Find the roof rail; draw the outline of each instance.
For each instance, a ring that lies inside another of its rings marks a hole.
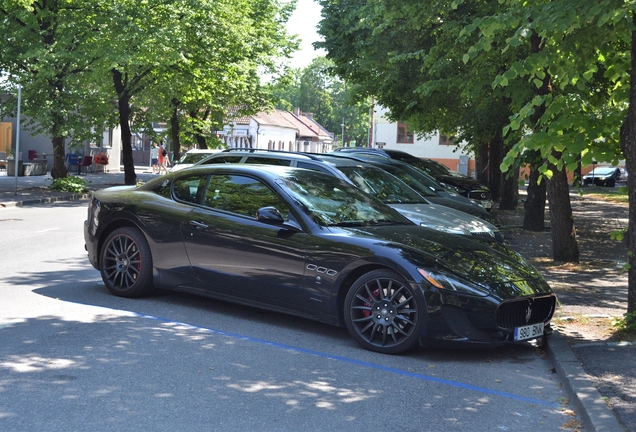
[[[231,148],[229,149],[224,149],[223,152],[235,152],[233,151],[239,152],[243,151],[252,153],[257,152],[273,153],[274,154],[300,155],[305,156],[313,160],[320,160],[313,153],[299,152],[293,152],[282,150],[267,149],[251,148]]]

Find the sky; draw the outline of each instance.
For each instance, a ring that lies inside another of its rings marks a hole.
[[[313,58],[324,54],[324,50],[316,51],[312,48],[312,43],[318,41],[320,38],[317,32],[316,27],[321,19],[321,8],[319,4],[313,0],[298,0],[296,9],[287,24],[287,29],[290,34],[297,34],[302,40],[300,44],[300,49],[289,62],[290,67],[295,68],[303,68],[307,66]]]

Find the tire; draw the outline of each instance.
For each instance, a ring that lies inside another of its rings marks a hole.
[[[422,302],[408,283],[395,272],[382,269],[372,271],[359,278],[348,291],[344,305],[344,316],[346,327],[351,335],[363,348],[380,353],[391,354],[396,354],[404,352],[412,348],[418,343],[425,309]]]
[[[101,249],[100,260],[100,273],[107,288],[112,294],[123,297],[138,297],[148,295],[154,291],[153,280],[153,268],[150,248],[146,239],[138,229],[126,227],[115,230],[108,236]]]
[[[615,185],[615,181],[614,179],[610,179],[606,181],[605,185],[608,187],[614,187]]]

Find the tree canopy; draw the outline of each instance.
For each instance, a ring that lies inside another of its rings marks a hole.
[[[335,134],[339,143],[343,140],[350,145],[366,146],[368,142],[371,103],[370,98],[356,98],[360,94],[353,90],[340,78],[334,74],[332,62],[323,57],[317,57],[305,68],[292,70],[286,79],[276,83],[272,86],[272,90],[277,108],[291,110],[298,106],[303,112],[311,112],[316,120],[324,127]]]
[[[59,178],[67,175],[64,165],[64,143],[69,138],[81,141],[89,131],[97,136],[103,128],[118,123],[122,129],[122,144],[126,184],[134,184],[135,176],[130,143],[131,131],[151,131],[152,122],[170,120],[171,127],[178,129],[181,121],[185,135],[205,138],[210,133],[212,123],[221,121],[231,105],[239,105],[255,111],[270,104],[267,89],[260,82],[260,71],[265,70],[276,71],[275,59],[287,56],[298,44],[286,34],[284,25],[295,6],[294,2],[283,3],[277,0],[169,0],[161,3],[120,0],[105,2],[98,0],[49,0],[18,2],[3,0],[0,5],[4,17],[0,24],[0,30],[10,42],[0,49],[0,69],[8,74],[7,86],[19,83],[24,89],[24,113],[36,131],[52,137],[55,157],[52,175]]]

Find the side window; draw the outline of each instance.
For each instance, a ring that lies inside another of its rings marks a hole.
[[[231,155],[227,155],[229,156],[215,157],[211,158],[201,163],[204,164],[212,164],[233,163],[239,163],[243,157],[243,156],[239,155],[237,156]]]
[[[263,164],[283,166],[289,166],[292,161],[283,159],[278,158],[258,157],[251,156],[246,159],[245,163],[250,164]]]
[[[186,177],[180,178],[173,182],[173,190],[174,196],[177,201],[181,201],[198,204],[201,204],[201,194],[205,187],[206,176],[190,176]]]
[[[235,213],[246,216],[255,217],[258,209],[270,206],[277,208],[286,220],[288,220],[289,212],[288,208],[273,191],[264,184],[257,180],[249,177],[236,175],[214,175],[211,176],[205,196],[204,204],[208,207]]]
[[[296,165],[296,166],[300,168],[311,169],[317,171],[323,172],[327,174],[332,175],[332,173],[322,165],[320,164],[313,163],[301,161],[298,161]]]

